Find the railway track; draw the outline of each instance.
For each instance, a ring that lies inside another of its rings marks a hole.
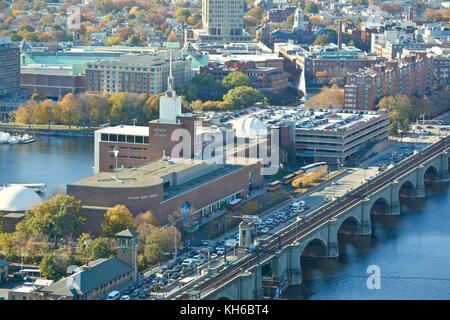
[[[359,186],[338,200],[329,203],[317,209],[312,217],[305,223],[298,221],[288,226],[289,230],[277,235],[275,238],[257,248],[257,253],[249,256],[248,259],[243,259],[231,266],[215,277],[208,280],[194,287],[197,290],[206,293],[232,280],[241,274],[242,270],[247,270],[259,262],[271,257],[280,248],[290,244],[318,228],[334,217],[340,215],[351,207],[358,203],[368,195],[373,194],[407,173],[415,169],[421,164],[433,158],[440,153],[448,149],[449,136],[430,146],[401,162],[395,167],[388,170],[367,182]],[[183,293],[174,299],[187,299],[188,293]]]

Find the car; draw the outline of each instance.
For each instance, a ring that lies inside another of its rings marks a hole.
[[[286,216],[282,216],[281,218],[280,216],[280,221],[282,222],[286,222],[287,221],[287,217]]]
[[[120,292],[118,291],[113,291],[111,292],[107,295],[106,300],[119,300],[120,296]]]
[[[120,300],[131,300],[130,296],[128,295],[124,295],[120,297]]]
[[[208,247],[210,244],[209,240],[202,240],[201,243],[202,246],[204,246]]]
[[[265,227],[267,228],[263,228],[261,231],[262,234],[265,234],[269,232],[269,228]]]
[[[211,253],[213,254],[210,254],[210,259],[216,259],[218,256],[219,255],[215,253]]]
[[[216,251],[217,255],[224,255],[225,251],[225,247],[216,247]]]
[[[160,269],[161,271],[165,271],[169,269],[168,265],[164,265],[166,264],[162,265],[161,265]]]
[[[194,250],[190,250],[187,254],[188,257],[191,258],[198,253]]]
[[[274,219],[272,223],[274,226],[278,226],[280,222],[279,221],[278,219]]]
[[[267,224],[271,224],[273,221],[273,219],[271,218],[269,218],[265,220],[266,225]]]

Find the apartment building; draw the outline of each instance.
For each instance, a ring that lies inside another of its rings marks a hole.
[[[379,100],[384,96],[390,95],[403,94],[408,96],[417,95],[423,95],[431,88],[432,78],[432,60],[425,55],[414,55],[406,58],[400,61],[394,60],[385,62],[353,73],[349,73],[347,77],[347,83],[344,89],[344,100],[345,108],[350,109],[370,110],[374,109]]]
[[[3,96],[17,93],[20,89],[20,52],[19,48],[11,42],[10,38],[0,38],[0,63],[1,67],[0,78],[0,96]]]
[[[144,54],[130,53],[121,55],[119,61],[102,61],[87,63],[86,67],[87,91],[95,93],[105,93],[124,92],[140,94],[146,93],[152,96],[164,92],[167,88],[167,79],[169,75],[170,65],[165,52],[155,52],[153,53]],[[191,62],[186,60],[179,59],[172,62],[172,68],[175,86],[192,78]]]

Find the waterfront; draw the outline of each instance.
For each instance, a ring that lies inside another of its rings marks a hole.
[[[428,197],[423,200],[402,202],[402,212],[401,216],[387,217],[374,216],[374,234],[366,237],[342,236],[340,255],[338,259],[313,259],[303,264],[304,285],[289,289],[286,293],[289,299],[450,299],[450,222],[450,202],[449,187],[427,187]],[[43,197],[47,197],[55,190],[65,190],[66,184],[90,175],[93,164],[93,139],[38,136],[38,142],[28,145],[0,145],[0,183],[46,183],[48,187]],[[368,290],[366,286],[367,277],[366,270],[369,265],[378,265],[381,269],[381,290]]]
[[[66,184],[88,176],[92,174],[92,168],[94,163],[93,154],[94,147],[92,138],[57,137],[51,136],[37,136],[37,142],[25,145],[10,145],[8,144],[0,145],[0,184],[11,183],[43,183],[47,184],[47,188],[41,196],[45,198],[56,192],[61,191],[65,192]]]

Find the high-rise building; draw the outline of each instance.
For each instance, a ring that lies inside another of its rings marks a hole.
[[[0,64],[1,68],[0,77],[0,97],[3,96],[19,92],[20,88],[20,51],[18,47],[12,43],[9,38],[0,38]]]
[[[251,37],[244,29],[244,6],[245,0],[202,0],[202,15],[203,29],[194,29],[192,35],[196,41],[197,40],[201,42],[240,42],[251,41]]]

